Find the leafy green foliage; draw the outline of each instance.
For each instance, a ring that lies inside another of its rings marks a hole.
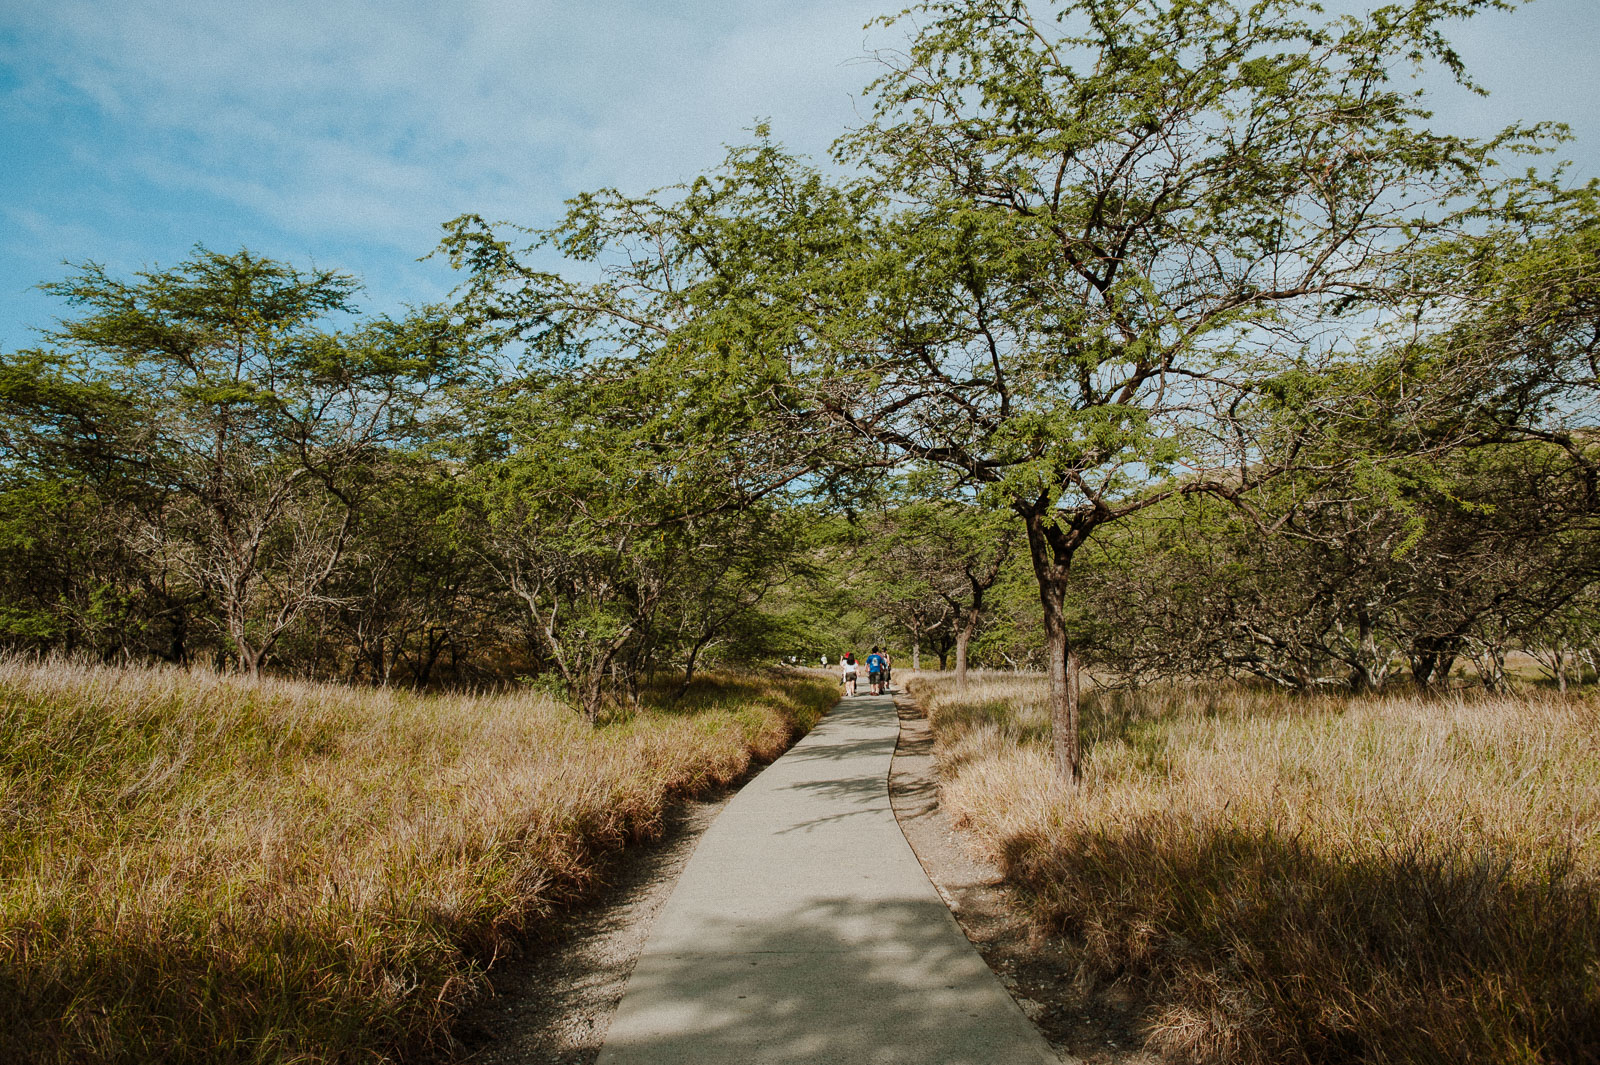
[[[317,598],[343,553],[380,454],[428,435],[434,393],[463,379],[471,358],[447,322],[424,314],[403,322],[376,321],[343,335],[324,328],[329,315],[349,312],[355,281],[330,272],[303,273],[244,251],[226,256],[202,249],[181,266],[123,281],[88,263],[68,280],[45,286],[79,312],[47,337],[57,348],[6,357],[0,369],[0,421],[18,470],[34,469],[42,483],[75,481],[112,511],[110,536],[123,556],[122,584],[144,585],[174,632],[173,656],[181,659],[190,618],[213,628],[243,667],[255,673],[283,635]]]

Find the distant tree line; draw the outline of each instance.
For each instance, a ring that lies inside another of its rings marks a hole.
[[[796,547],[804,512],[763,497],[769,483],[741,480],[736,456],[747,443],[729,436],[714,454],[696,454],[707,430],[685,407],[701,400],[678,380],[652,382],[598,359],[568,373],[521,373],[494,362],[447,308],[424,308],[402,319],[354,320],[355,281],[332,273],[306,273],[243,251],[229,256],[201,249],[184,265],[119,281],[92,264],[50,288],[77,311],[37,349],[6,356],[0,377],[0,637],[8,646],[230,666],[257,675],[265,668],[381,683],[487,682],[517,676],[554,678],[593,717],[610,689],[636,693],[640,676],[667,663],[690,674],[710,647],[741,641],[762,655],[780,623],[757,611],[766,591],[806,566]]]
[[[1402,76],[1425,63],[1472,85],[1445,35],[1448,21],[1493,5],[1477,0],[1412,0],[1333,19],[1302,0],[1193,4],[951,0],[922,6],[904,55],[886,60],[866,123],[834,145],[841,167],[826,172],[786,153],[762,126],[715,171],[644,197],[606,189],[577,196],[558,225],[531,231],[466,215],[447,224],[441,249],[464,279],[452,305],[350,323],[351,280],[204,250],[184,266],[122,282],[89,265],[52,288],[77,312],[38,349],[5,356],[0,396],[5,497],[0,632],[12,644],[231,662],[409,683],[521,675],[556,684],[591,717],[660,669],[690,674],[710,655],[778,656],[856,632],[892,635],[919,655],[1041,668],[1050,675],[1056,765],[1075,776],[1083,662],[1128,680],[1198,672],[1251,675],[1294,688],[1379,688],[1399,669],[1430,687],[1468,658],[1495,684],[1509,647],[1539,653],[1563,683],[1592,650],[1597,190],[1552,173],[1507,175],[1497,161],[1545,150],[1562,131],[1532,125],[1479,141],[1436,129]]]

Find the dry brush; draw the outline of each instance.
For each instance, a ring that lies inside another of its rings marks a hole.
[[[946,801],[977,841],[1029,895],[1041,928],[1071,945],[1084,989],[1120,980],[1145,997],[1148,1044],[1177,1060],[1201,1062],[1573,1062],[1600,1058],[1600,698],[1494,697],[1425,701],[1410,697],[1293,698],[1243,687],[1185,687],[1099,692],[1085,702],[1086,771],[1076,792],[1052,775],[1043,679],[994,679],[958,697],[949,681],[927,681],[918,690],[937,734]]]
[[[541,694],[425,695],[281,681],[250,683],[198,672],[106,668],[0,659],[0,1061],[381,1061],[448,1049],[450,1019],[481,989],[489,960],[591,885],[604,852],[659,831],[665,806],[675,797],[734,781],[756,760],[774,757],[834,699],[831,684],[766,679],[708,680],[671,712],[649,710],[596,729]]]

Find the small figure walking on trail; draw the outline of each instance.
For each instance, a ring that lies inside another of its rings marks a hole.
[[[887,664],[884,656],[880,653],[879,649],[875,644],[866,661],[873,695],[881,695],[884,682],[884,676]]]
[[[892,657],[886,649],[883,653],[884,664],[882,681],[884,690],[891,693],[893,691],[891,678],[892,668]]]
[[[846,697],[857,695],[857,664],[852,652],[846,652],[841,659],[840,663],[843,683],[845,688]]]

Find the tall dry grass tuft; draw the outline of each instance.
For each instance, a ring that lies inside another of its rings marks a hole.
[[[542,695],[425,695],[281,681],[253,684],[197,671],[118,669],[0,659],[0,1062],[380,1061],[445,1048],[451,1018],[481,985],[485,965],[510,937],[547,917],[589,886],[601,852],[655,833],[672,798],[735,780],[756,760],[774,757],[836,698],[831,684],[813,680],[709,679],[673,712],[647,711],[597,730]]]
[[[1119,979],[1147,993],[1149,1046],[1179,1060],[1203,1062],[1594,1062],[1600,1054],[1600,697],[1511,697],[1429,702],[1413,698],[1297,698],[1241,687],[1187,687],[1097,692],[1084,702],[1087,767],[1076,793],[1051,779],[1042,678],[981,681],[959,698],[950,683],[931,681],[916,689],[936,731],[946,801],[989,854],[1030,894],[1042,927],[1073,945],[1085,987]]]

